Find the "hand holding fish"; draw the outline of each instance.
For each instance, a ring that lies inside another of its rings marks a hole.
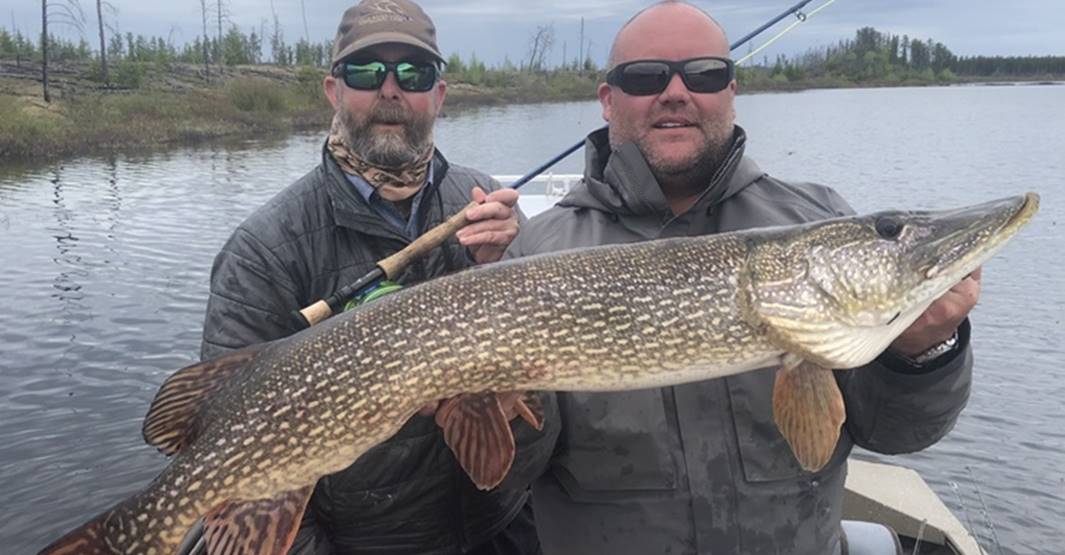
[[[461,244],[469,249],[476,263],[481,264],[499,261],[510,242],[517,236],[519,228],[517,213],[514,209],[518,200],[518,192],[513,189],[500,189],[488,194],[476,186],[472,191],[473,200],[480,205],[467,211],[467,218],[470,224],[457,232],[456,236]]]
[[[919,318],[892,343],[890,348],[897,353],[910,357],[918,355],[950,338],[977,303],[980,291],[981,268],[978,268],[945,293],[930,305]]]

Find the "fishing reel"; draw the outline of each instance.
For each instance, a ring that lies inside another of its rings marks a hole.
[[[359,293],[348,300],[343,307],[343,311],[347,311],[374,301],[386,295],[404,288],[400,283],[389,280],[382,280],[372,287]]]

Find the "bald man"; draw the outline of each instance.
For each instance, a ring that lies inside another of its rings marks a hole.
[[[534,485],[534,510],[545,555],[750,554],[826,555],[841,552],[840,530],[846,459],[855,444],[880,453],[914,452],[935,443],[951,429],[968,398],[972,363],[967,316],[979,293],[978,272],[939,300],[879,358],[865,368],[835,374],[847,404],[847,420],[829,463],[815,474],[802,470],[772,419],[771,398],[776,367],[670,388],[613,393],[561,394],[557,398],[563,426],[548,472]],[[633,17],[618,33],[610,55],[610,73],[597,92],[609,128],[587,136],[585,179],[557,205],[528,223],[508,250],[507,258],[578,247],[725,232],[754,227],[799,223],[849,214],[851,209],[835,191],[815,184],[786,182],[769,176],[744,154],[746,132],[734,124],[736,83],[726,34],[710,16],[685,2],[659,2]]]

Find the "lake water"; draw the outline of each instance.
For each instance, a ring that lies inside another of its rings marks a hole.
[[[238,145],[175,149],[164,153],[76,159],[27,168],[0,167],[0,494],[0,537],[4,553],[29,553],[150,481],[166,460],[140,440],[141,421],[159,383],[174,370],[196,360],[211,260],[231,231],[249,212],[317,163],[321,137],[318,133]],[[925,452],[888,459],[918,469],[992,554],[1062,553],[1065,535],[1065,387],[1062,312],[1065,307],[1065,207],[1065,86],[1015,86],[817,91],[740,96],[738,121],[749,131],[749,154],[772,175],[833,185],[860,211],[894,208],[948,208],[1034,190],[1042,195],[1042,211],[1033,223],[985,268],[981,303],[973,314],[976,361],[973,395],[954,432]],[[485,108],[440,119],[437,129],[438,146],[451,160],[495,174],[523,174],[602,124],[596,102]],[[580,173],[584,160],[578,152],[552,170],[557,173]],[[529,197],[522,204],[531,212],[544,208],[545,199]]]

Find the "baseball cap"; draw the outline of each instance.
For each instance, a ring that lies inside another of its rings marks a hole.
[[[416,4],[409,0],[365,0],[346,10],[338,27],[337,34],[333,44],[332,61],[334,65],[360,50],[380,44],[389,43],[398,43],[411,45],[427,52],[441,62],[445,61],[437,48],[435,27],[426,13]]]

